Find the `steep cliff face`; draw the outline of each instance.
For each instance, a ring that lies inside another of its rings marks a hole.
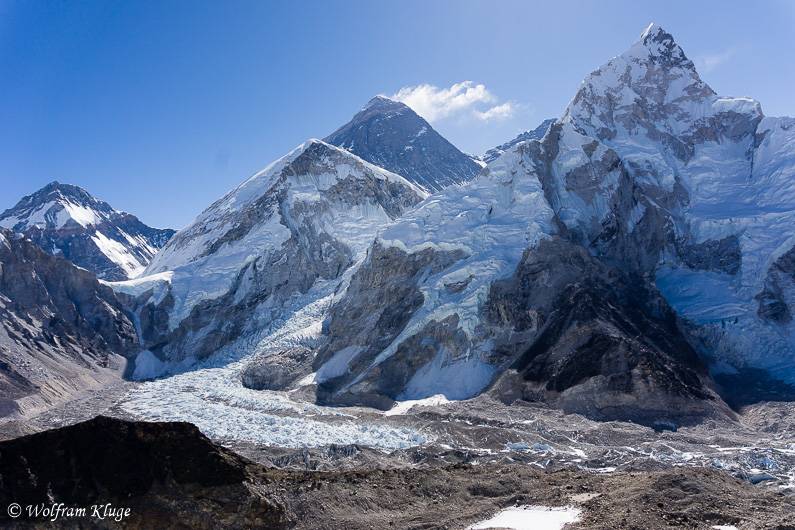
[[[112,281],[133,278],[141,273],[157,251],[165,245],[175,231],[171,229],[159,229],[146,226],[133,215],[113,209],[110,205],[93,197],[77,186],[52,182],[37,192],[21,199],[17,205],[0,214],[0,225],[23,234],[51,254],[68,259],[79,266],[93,272],[101,279]]]
[[[718,97],[699,77],[693,65],[669,34],[652,24],[629,50],[588,75],[563,115],[540,139],[517,143],[467,186],[446,189],[384,229],[360,270],[360,280],[370,279],[367,289],[359,288],[355,276],[338,307],[351,308],[384,299],[384,306],[407,305],[407,318],[387,322],[375,317],[358,322],[356,330],[348,329],[335,308],[324,328],[326,342],[315,361],[319,397],[326,402],[378,402],[378,394],[393,399],[420,398],[440,393],[457,398],[472,396],[488,388],[500,394],[542,399],[567,409],[602,418],[665,415],[667,409],[686,415],[724,408],[715,397],[710,376],[696,354],[717,366],[791,367],[795,356],[787,313],[792,302],[791,273],[786,253],[792,248],[795,205],[791,120],[763,118],[759,104],[750,99]],[[429,252],[457,253],[447,266],[407,275],[400,272]],[[359,340],[363,336],[386,337],[386,343]],[[687,319],[687,334],[678,318]]]
[[[114,284],[116,290],[131,297],[146,352],[138,360],[137,378],[152,377],[180,363],[187,364],[206,357],[222,346],[246,334],[261,330],[280,317],[286,300],[294,295],[306,292],[317,280],[337,278],[362,257],[379,228],[422,200],[426,194],[401,177],[370,164],[343,150],[313,139],[251,178],[212,205],[194,221],[176,235],[148,266],[144,276],[136,280]]]
[[[64,401],[86,389],[103,385],[121,376],[126,364],[124,357],[137,353],[137,338],[135,330],[122,305],[108,286],[99,282],[93,274],[77,267],[66,260],[49,255],[32,242],[10,231],[0,229],[0,365],[0,411],[3,415],[24,414]]]
[[[483,309],[483,321],[475,336],[482,350],[491,345],[488,362],[504,369],[490,390],[507,401],[518,398],[549,403],[567,412],[578,412],[597,419],[624,418],[641,422],[680,421],[714,411],[728,411],[715,393],[709,372],[685,337],[679,319],[648,278],[639,273],[618,270],[593,257],[586,249],[556,237],[541,241],[536,249],[528,250],[512,276],[493,283]]]
[[[404,104],[377,95],[348,123],[324,139],[324,141],[352,152],[366,161],[400,175],[427,192],[436,192],[450,185],[464,183],[475,177],[481,169],[481,165],[459,150],[434,130],[429,123]]]
[[[773,325],[760,316],[760,302],[781,298],[779,304],[792,305],[776,262],[792,248],[795,237],[795,190],[792,185],[795,139],[791,118],[764,118],[759,104],[751,99],[719,97],[699,78],[693,66],[670,35],[653,24],[628,51],[588,76],[561,120],[564,131],[567,126],[616,152],[631,179],[633,201],[617,201],[619,207],[601,223],[606,230],[588,231],[584,226],[588,217],[580,202],[586,198],[575,189],[575,197],[556,189],[563,203],[568,196],[571,215],[566,226],[598,242],[590,245],[612,262],[627,267],[626,258],[642,251],[643,260],[633,266],[655,271],[658,287],[678,313],[698,326],[695,333],[706,354],[730,365],[779,370],[795,363],[792,329],[784,321]],[[791,369],[777,375],[793,382]]]

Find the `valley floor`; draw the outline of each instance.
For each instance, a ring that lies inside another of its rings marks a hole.
[[[788,407],[769,403],[748,411],[734,430],[726,425],[699,426],[657,433],[645,427],[617,422],[601,424],[532,407],[503,407],[499,418],[499,407],[483,399],[469,402],[441,405],[443,411],[418,408],[409,416],[357,411],[360,422],[427,433],[427,443],[393,451],[356,445],[333,445],[324,447],[282,448],[226,439],[217,441],[256,462],[248,465],[248,490],[281,510],[281,523],[273,528],[340,529],[391,528],[468,528],[510,507],[533,506],[567,508],[580,519],[566,528],[684,528],[795,529],[795,501],[791,477],[792,461],[791,425],[757,423],[757,417],[791,417]],[[167,496],[157,488],[129,504],[142,524],[154,516],[174,520],[184,515],[200,528],[238,527],[236,522],[224,523],[232,506],[223,509],[225,515],[216,519],[213,513],[230,502],[220,490],[182,487],[184,493],[197,499],[176,501],[172,485]],[[122,406],[127,388],[120,387],[26,422],[26,432],[71,423],[96,413],[126,417]],[[16,437],[20,424],[0,424],[3,437]],[[765,435],[767,428],[781,429],[787,435]],[[246,512],[252,517],[258,512],[249,505]],[[117,402],[105,408],[106,399]]]
[[[267,493],[292,510],[293,523],[302,528],[430,527],[461,528],[489,517],[506,506],[518,504],[561,506],[572,503],[583,508],[581,528],[679,525],[703,528],[705,522],[748,528],[795,528],[795,403],[768,401],[744,407],[736,422],[722,417],[683,427],[662,423],[651,427],[625,422],[598,422],[523,401],[507,406],[486,396],[451,403],[441,396],[398,404],[389,412],[360,407],[321,407],[301,399],[301,387],[292,392],[254,391],[241,386],[240,371],[256,355],[275,347],[311,346],[319,335],[321,319],[332,297],[331,285],[322,285],[297,300],[290,316],[259,335],[224,350],[190,371],[146,383],[123,381],[23,421],[0,421],[0,440],[81,422],[100,414],[130,420],[191,422],[216,442],[264,466],[283,471],[288,483]]]

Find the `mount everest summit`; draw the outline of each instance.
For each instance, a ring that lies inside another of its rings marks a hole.
[[[97,274],[111,285],[138,337],[132,377],[146,379],[188,370],[223,349],[248,360],[239,377],[251,388],[298,391],[320,403],[390,407],[394,402],[443,394],[447,399],[466,399],[486,392],[507,403],[517,400],[537,401],[599,419],[693,417],[712,411],[730,414],[721,396],[721,378],[755,368],[787,383],[795,383],[793,329],[795,226],[795,129],[791,118],[765,118],[757,101],[718,96],[705,84],[671,35],[652,24],[627,51],[588,74],[561,117],[485,153],[485,168],[447,142],[407,106],[378,96],[326,140],[310,140],[219,199],[167,242],[163,234],[157,254],[119,272],[97,268]],[[0,218],[0,223],[26,235],[48,250],[59,245],[40,235],[102,223],[80,223],[84,203],[69,200],[56,209],[27,198]],[[322,305],[320,315],[307,322],[301,340],[287,347],[259,348],[263,337],[277,333],[295,306]],[[133,240],[144,234],[119,228]]]
[[[428,123],[405,104],[391,100],[383,96],[376,96],[346,124],[323,140],[328,143],[345,149],[371,163],[400,175],[427,192],[436,192],[450,185],[468,182],[480,171],[481,165],[470,156],[461,152],[435,131]]]

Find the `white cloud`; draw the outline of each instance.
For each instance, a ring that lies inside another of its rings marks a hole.
[[[714,71],[719,66],[729,61],[736,52],[736,48],[732,47],[721,52],[713,53],[708,53],[699,55],[694,58],[694,63],[695,61],[698,70],[703,73],[708,73]]]
[[[511,118],[514,114],[516,110],[516,104],[513,102],[506,102],[506,103],[499,105],[493,107],[484,112],[474,111],[476,116],[483,121],[488,121],[493,119],[500,120]]]
[[[427,84],[402,88],[395,94],[389,97],[393,100],[403,102],[428,121],[432,122],[455,115],[466,115],[473,116],[485,121],[493,119],[505,119],[511,117],[515,110],[515,105],[511,102],[493,106],[484,111],[477,108],[496,103],[498,99],[482,84],[476,84],[470,80],[452,85],[450,88],[441,88]]]

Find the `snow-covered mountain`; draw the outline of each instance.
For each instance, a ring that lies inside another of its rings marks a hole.
[[[768,308],[789,307],[795,300],[785,286],[787,273],[777,264],[795,246],[795,132],[792,118],[766,118],[756,100],[717,96],[699,77],[693,65],[669,33],[652,24],[627,53],[616,58],[588,76],[562,118],[562,133],[571,137],[570,146],[588,138],[596,148],[614,150],[631,180],[632,198],[618,199],[628,186],[615,187],[613,205],[607,200],[587,202],[595,195],[608,196],[600,189],[571,194],[561,185],[553,199],[566,214],[565,226],[591,240],[592,246],[611,261],[653,272],[660,290],[677,312],[693,324],[696,343],[726,371],[747,366],[775,371],[775,377],[795,382],[793,331],[789,323],[772,318]],[[593,216],[593,205],[600,203],[601,212],[611,212]],[[578,171],[569,171],[566,185],[573,180]],[[604,229],[594,228],[597,219]]]
[[[133,215],[115,210],[108,204],[91,196],[83,189],[73,185],[52,182],[36,192],[21,199],[17,204],[0,215],[0,225],[23,234],[34,241],[48,253],[68,259],[77,265],[95,273],[99,278],[110,281],[134,278],[141,273],[159,248],[165,245],[175,231],[171,229],[159,229],[146,226]]]
[[[487,164],[492,162],[516,145],[516,144],[530,140],[541,140],[548,130],[551,125],[557,120],[554,119],[546,119],[539,126],[534,129],[523,132],[513,139],[500,145],[488,150],[482,158],[482,161]]]
[[[653,23],[628,50],[588,75],[566,110],[541,139],[517,143],[467,186],[447,188],[384,229],[333,309],[324,330],[327,339],[314,361],[319,398],[328,402],[388,405],[391,399],[415,399],[442,393],[451,398],[467,398],[488,389],[503,398],[541,399],[566,409],[600,417],[660,417],[673,410],[697,412],[719,406],[710,377],[695,352],[718,374],[751,367],[772,370],[775,377],[795,383],[795,361],[791,314],[795,296],[792,256],[795,243],[795,128],[790,118],[764,118],[758,103],[747,98],[718,97],[699,77],[694,66],[670,35]]]
[[[292,296],[306,292],[317,280],[337,278],[363,258],[378,229],[421,201],[427,194],[403,178],[371,164],[342,149],[312,139],[258,173],[214,203],[186,227],[178,232],[151,262],[141,278],[114,284],[116,290],[133,298],[142,345],[147,349],[138,359],[137,377],[150,377],[180,364],[187,365],[206,357],[233,340],[266,327],[281,316],[285,302]]]
[[[239,378],[253,388],[298,389],[323,403],[389,406],[395,401],[440,395],[459,400],[487,392],[504,401],[533,400],[597,418],[626,418],[649,422],[727,411],[715,379],[757,368],[795,384],[795,323],[795,122],[789,118],[765,118],[758,103],[747,98],[719,97],[701,80],[692,63],[669,34],[652,24],[627,51],[589,74],[559,120],[532,131],[534,138],[513,142],[474,178],[445,181],[426,162],[436,159],[433,129],[403,105],[378,97],[331,138],[342,147],[312,139],[250,178],[209,207],[156,254],[141,277],[112,284],[131,312],[143,352],[136,359],[135,378],[148,378],[183,369],[229,346],[248,365]],[[410,174],[406,161],[428,170],[426,181]],[[353,154],[358,150],[388,167],[384,169]],[[424,154],[416,159],[396,157],[416,149]],[[412,179],[428,189],[444,188],[429,197]]]
[[[425,191],[433,193],[453,184],[458,184],[470,181],[483,167],[471,157],[459,150],[435,131],[429,123],[404,104],[381,96],[376,96],[346,124],[323,140],[328,143],[345,149],[375,165],[402,176]]]

